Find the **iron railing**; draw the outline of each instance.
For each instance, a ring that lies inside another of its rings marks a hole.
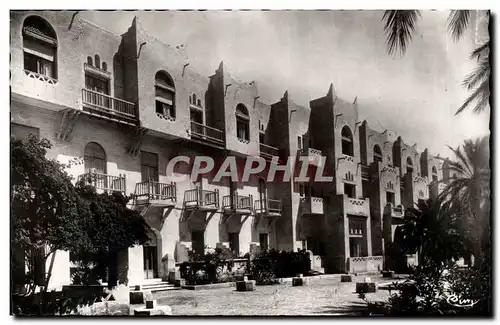
[[[211,140],[216,142],[223,143],[224,141],[224,132],[221,130],[193,121],[191,121],[191,132],[193,136],[204,139]]]
[[[224,210],[251,210],[252,208],[252,201],[253,203],[252,195],[247,196],[237,195],[239,194],[236,194],[232,195],[228,195],[223,197],[223,202],[222,206]]]
[[[136,120],[138,118],[134,103],[133,103],[91,90],[83,88],[82,91],[82,101],[84,105],[90,107],[91,109],[99,111],[105,113],[121,118]]]
[[[144,181],[136,184],[134,197],[139,200],[143,199],[156,200],[171,200],[175,202],[177,197],[176,192],[176,185],[174,182],[170,183],[162,183],[154,181]]]
[[[281,214],[282,209],[281,204],[281,200],[266,199],[262,199],[260,200],[256,200],[255,203],[255,211],[261,213],[274,213]]]
[[[93,172],[94,171],[90,171],[86,173],[79,176],[79,180],[84,179],[85,183],[94,187],[100,190],[121,192],[126,193],[126,179],[124,174],[119,176],[115,176]]]
[[[264,158],[271,159],[274,157],[280,156],[279,155],[279,149],[265,144],[260,143],[260,155]]]
[[[184,196],[184,205],[189,205],[190,203],[194,203],[198,206],[210,206],[212,205],[218,208],[219,204],[219,193],[217,189],[213,191],[205,190],[199,189],[194,189],[185,191]]]

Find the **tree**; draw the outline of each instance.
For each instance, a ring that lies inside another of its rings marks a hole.
[[[88,238],[88,244],[72,251],[80,267],[80,273],[81,281],[85,284],[95,283],[99,280],[105,280],[108,275],[108,286],[112,287],[117,284],[118,276],[117,266],[127,262],[119,261],[119,255],[131,246],[144,244],[149,240],[148,233],[149,227],[138,211],[126,207],[131,198],[118,192],[108,193],[97,193],[96,189],[88,182],[91,175],[87,175],[76,184],[76,191],[85,203],[80,216],[82,227]]]
[[[405,217],[405,222],[400,229],[402,249],[406,254],[418,253],[420,264],[443,265],[466,255],[470,252],[466,234],[461,231],[460,223],[461,213],[460,206],[455,205],[452,201],[444,201],[438,198],[419,202],[416,208],[409,208]]]
[[[482,112],[488,107],[490,92],[490,66],[489,62],[490,44],[489,40],[473,51],[470,58],[478,61],[478,67],[463,80],[463,85],[469,91],[473,91],[458,109],[455,115],[459,114],[467,108],[472,108],[473,113],[478,113]],[[385,24],[384,27],[387,37],[387,50],[389,54],[393,54],[399,50],[401,54],[404,54],[410,41],[416,29],[418,21],[421,16],[419,10],[388,10],[384,12],[382,19]],[[452,10],[449,16],[447,29],[456,42],[462,37],[470,22],[471,15],[471,11],[467,10]],[[490,14],[488,10],[487,14],[489,19]]]
[[[476,264],[481,264],[484,252],[490,250],[490,236],[491,232],[489,219],[490,209],[490,178],[489,155],[489,137],[488,136],[474,140],[466,140],[463,144],[455,149],[450,147],[454,154],[456,159],[455,161],[450,161],[448,168],[452,174],[451,181],[442,194],[453,198],[459,202],[462,207],[464,220],[464,227],[472,230],[471,239],[474,243],[474,256]]]
[[[45,277],[45,267],[48,257],[52,256],[51,268],[57,250],[68,250],[87,244],[86,239],[80,228],[79,218],[81,202],[71,181],[71,177],[64,171],[66,166],[54,160],[46,159],[46,150],[51,148],[50,142],[45,139],[40,140],[36,137],[31,135],[26,142],[11,138],[11,229],[12,233],[11,252],[13,287],[28,294],[33,294],[38,285],[45,292],[50,281],[51,271],[50,267]],[[27,274],[23,271],[27,266]]]

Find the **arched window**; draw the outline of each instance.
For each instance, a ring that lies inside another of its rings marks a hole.
[[[250,119],[249,118],[248,111],[244,105],[242,104],[238,104],[236,108],[237,136],[239,139],[249,141],[250,138],[249,133],[249,123]]]
[[[201,101],[199,98],[197,101],[197,105],[200,107],[202,107]]]
[[[88,56],[87,59],[87,64],[91,66],[93,66],[93,60],[91,56]]]
[[[57,37],[53,28],[43,19],[37,16],[31,16],[24,19],[23,30],[23,43],[24,65],[24,69],[29,71],[55,79],[57,79]]]
[[[100,58],[98,54],[95,54],[95,67],[100,69],[101,68],[100,63]]]
[[[196,94],[193,93],[192,98],[192,104],[196,105],[197,99]]]
[[[383,160],[381,148],[377,145],[375,145],[373,149],[373,158],[374,162],[382,162]]]
[[[175,118],[175,86],[173,80],[169,74],[163,71],[158,71],[155,76],[155,87],[156,113],[163,115],[168,117]]]
[[[102,65],[102,70],[107,71],[107,66],[106,62],[103,62]]]
[[[106,155],[104,150],[98,143],[94,142],[89,142],[86,146],[84,150],[84,164],[85,172],[88,172],[94,169],[96,173],[106,174]]]
[[[342,146],[342,154],[344,154],[350,156],[354,156],[353,142],[353,138],[352,133],[348,126],[344,126],[341,132]]]
[[[413,165],[412,161],[410,157],[407,157],[406,163],[406,167],[407,173],[413,172]]]
[[[437,169],[434,165],[432,168],[432,180],[434,181],[438,181],[438,178]]]

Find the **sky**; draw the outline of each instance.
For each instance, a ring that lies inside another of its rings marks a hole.
[[[352,102],[357,96],[359,120],[367,120],[370,127],[380,131],[390,129],[402,136],[404,142],[411,145],[417,143],[419,152],[427,148],[435,155],[452,156],[447,145],[455,147],[465,140],[489,134],[489,111],[479,115],[467,111],[457,116],[453,115],[469,93],[461,85],[463,79],[476,66],[468,57],[475,46],[473,25],[460,41],[456,42],[446,33],[447,11],[422,11],[416,32],[404,56],[387,54],[382,19],[383,11],[209,11],[115,12],[82,11],[79,16],[118,34],[123,34],[131,24],[133,17],[137,16],[146,30],[164,42],[175,46],[186,43],[191,68],[206,76],[212,75],[222,60],[236,79],[257,82],[261,100],[270,104],[278,101],[287,89],[292,100],[309,108],[309,101],[324,96],[332,82],[339,97]]]

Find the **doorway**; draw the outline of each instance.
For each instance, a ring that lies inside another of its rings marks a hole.
[[[155,246],[144,246],[143,248],[144,260],[144,271],[145,279],[152,279],[157,277],[157,247]]]

